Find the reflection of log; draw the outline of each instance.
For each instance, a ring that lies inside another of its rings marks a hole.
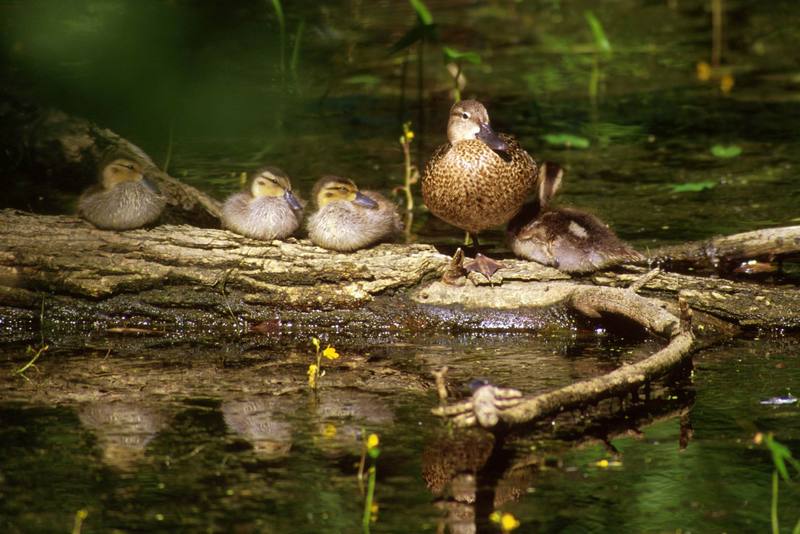
[[[669,340],[667,346],[644,360],[615,370],[605,375],[572,384],[554,391],[522,399],[512,397],[502,398],[504,392],[497,389],[497,399],[489,399],[490,406],[486,405],[486,393],[491,390],[479,387],[471,399],[445,407],[435,409],[434,413],[443,416],[453,416],[456,423],[466,427],[479,423],[485,426],[492,426],[501,420],[509,424],[521,424],[557,415],[562,411],[597,402],[605,398],[629,392],[665,375],[689,357],[693,339],[691,332],[674,316],[650,299],[643,298],[628,290],[582,286],[572,288],[570,299],[573,306],[591,316],[607,313],[624,316]]]

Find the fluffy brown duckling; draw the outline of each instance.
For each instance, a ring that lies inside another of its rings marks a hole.
[[[602,269],[619,263],[641,261],[643,256],[617,237],[607,225],[590,213],[571,208],[547,208],[548,204],[560,187],[563,171],[552,164],[542,165],[542,179],[537,203],[527,204],[520,213],[509,222],[508,233],[510,247],[517,256],[568,272],[582,273]]]
[[[244,236],[265,240],[282,239],[295,233],[301,225],[303,213],[303,206],[300,200],[294,195],[289,178],[283,171],[275,167],[264,167],[250,174],[243,191],[229,196],[223,206],[221,219],[224,227]]]
[[[325,176],[316,183],[312,191],[312,199],[318,210],[309,216],[307,224],[308,236],[314,244],[327,249],[344,252],[349,252],[368,247],[377,243],[391,240],[402,231],[403,225],[395,205],[379,193],[372,191],[360,191],[352,180],[335,176]]]
[[[495,133],[490,126],[488,112],[482,104],[475,100],[462,100],[451,107],[447,126],[448,142],[437,149],[426,166],[421,185],[423,200],[432,213],[441,219],[468,232],[477,246],[477,235],[480,231],[505,224],[519,211],[528,196],[536,187],[539,174],[536,163],[526,151],[509,135]],[[475,269],[477,261],[464,266],[471,270],[479,270],[488,276],[482,265]],[[496,270],[500,265],[490,260]]]
[[[146,178],[141,164],[128,158],[112,156],[101,164],[98,183],[85,191],[78,200],[78,214],[99,228],[111,230],[126,230],[139,228],[154,222],[159,218],[166,204],[165,200],[155,185]]]

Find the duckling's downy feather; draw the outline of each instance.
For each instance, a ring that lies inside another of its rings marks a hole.
[[[165,206],[165,199],[141,181],[120,183],[108,190],[98,186],[94,186],[81,195],[78,202],[78,213],[99,228],[111,230],[126,230],[138,228],[155,222],[159,217]]]
[[[379,193],[372,191],[362,191],[363,194],[376,202],[379,206],[374,209],[364,207],[347,200],[336,200],[328,203],[309,217],[307,225],[309,238],[317,245],[329,249],[344,252],[354,251],[377,243],[391,240],[402,231],[403,227],[401,219],[394,204]]]
[[[281,239],[291,235],[300,227],[302,220],[302,213],[292,209],[283,197],[271,197],[267,196],[254,198],[247,192],[241,192],[231,196],[224,204],[222,210],[222,219],[224,227],[244,236],[265,240]]]

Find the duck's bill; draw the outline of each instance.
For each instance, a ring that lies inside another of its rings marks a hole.
[[[508,144],[500,138],[491,128],[488,124],[480,123],[479,130],[476,136],[476,138],[482,141],[493,150],[502,151],[508,151]]]
[[[378,208],[377,202],[360,192],[357,192],[353,202],[358,205],[372,209]]]
[[[283,196],[286,201],[293,210],[299,211],[303,209],[302,206],[296,196],[292,192],[287,190]]]
[[[141,178],[141,183],[148,189],[155,194],[160,194],[160,191],[157,185],[149,179],[146,177]]]

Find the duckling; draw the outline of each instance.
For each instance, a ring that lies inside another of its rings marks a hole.
[[[447,129],[449,142],[437,149],[426,166],[422,179],[422,193],[425,204],[434,215],[447,222],[468,232],[477,248],[477,235],[480,231],[507,223],[520,209],[528,196],[537,185],[538,177],[537,164],[512,136],[495,133],[490,126],[488,112],[482,104],[475,100],[462,100],[451,107]],[[474,261],[467,269],[476,270]]]
[[[252,173],[246,183],[244,190],[229,197],[223,205],[221,219],[224,227],[244,236],[265,240],[282,239],[293,234],[301,225],[303,213],[303,204],[294,194],[288,176],[279,168],[266,166]]]
[[[344,252],[355,251],[383,241],[389,241],[402,231],[403,227],[401,219],[394,204],[379,193],[372,191],[360,191],[352,180],[335,176],[325,176],[316,183],[312,191],[312,198],[318,210],[309,217],[307,226],[309,239],[315,244],[324,248]]]
[[[563,171],[547,163],[542,168],[538,202],[528,204],[509,222],[508,233],[510,247],[517,256],[568,272],[583,273],[602,269],[618,263],[641,261],[644,257],[617,237],[609,227],[594,215],[574,208],[547,208],[548,204],[560,187]]]
[[[113,156],[105,159],[100,168],[99,183],[86,190],[78,200],[78,214],[99,228],[113,230],[126,230],[138,228],[154,222],[159,218],[165,206],[165,200],[155,185],[144,176],[142,164],[124,157]]]

